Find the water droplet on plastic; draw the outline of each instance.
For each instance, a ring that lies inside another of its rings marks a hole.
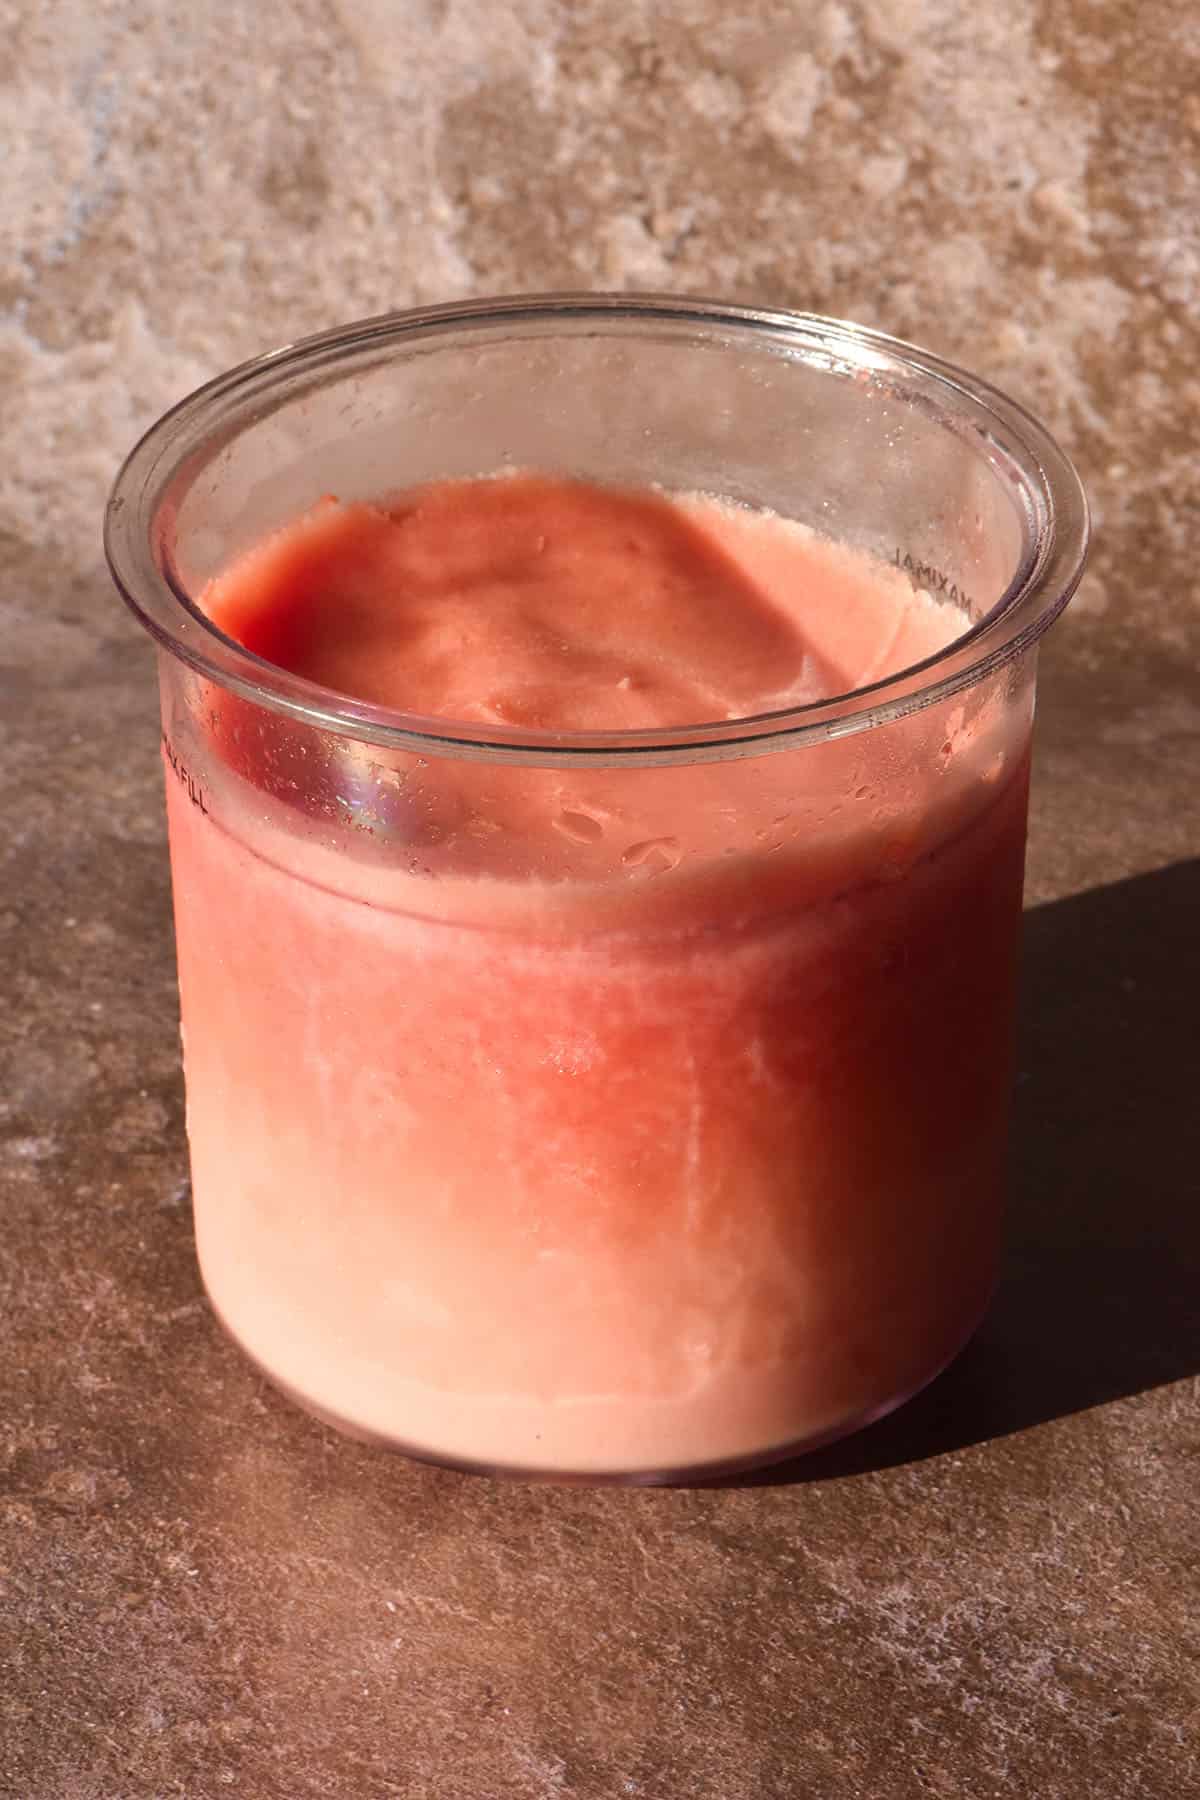
[[[675,867],[679,862],[681,853],[678,841],[672,836],[641,841],[630,846],[623,852],[622,863],[628,868],[643,868],[652,873],[664,872]]]
[[[567,836],[579,842],[597,842],[603,835],[604,827],[602,823],[591,815],[577,810],[564,809],[557,817],[554,822],[558,829]]]

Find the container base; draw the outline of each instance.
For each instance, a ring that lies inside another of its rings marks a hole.
[[[553,1485],[600,1487],[685,1487],[706,1485],[750,1474],[806,1456],[852,1436],[901,1408],[934,1382],[963,1351],[979,1327],[988,1308],[983,1307],[928,1374],[896,1395],[857,1414],[829,1429],[754,1452],[683,1467],[649,1470],[558,1470],[475,1460],[424,1448],[388,1434],[364,1427],[309,1399],[266,1366],[249,1350],[209,1298],[209,1304],[224,1333],[259,1374],[295,1407],[351,1440],[385,1449],[416,1462],[469,1475]]]

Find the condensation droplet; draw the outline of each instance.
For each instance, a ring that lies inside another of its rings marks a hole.
[[[681,855],[678,840],[673,837],[663,837],[642,841],[631,845],[623,852],[622,863],[628,868],[645,868],[651,872],[661,872],[676,867]]]
[[[559,830],[576,841],[585,842],[597,842],[603,835],[604,827],[602,823],[591,815],[580,811],[564,809],[557,817],[554,822]]]

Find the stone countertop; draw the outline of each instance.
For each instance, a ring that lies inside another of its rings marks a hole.
[[[0,218],[0,609],[0,968],[0,1794],[22,1800],[419,1796],[423,1799],[967,1800],[1179,1800],[1200,1790],[1198,1142],[1194,1057],[1200,701],[1195,669],[1200,531],[1200,22],[1174,0],[829,0],[673,0],[347,0],[217,6],[14,0],[5,13],[5,171]],[[1096,508],[1092,572],[1044,654],[1011,1249],[999,1301],[973,1347],[923,1398],[851,1443],[743,1486],[654,1491],[529,1488],[425,1469],[339,1439],[277,1398],[217,1332],[199,1291],[190,1234],[151,651],[110,593],[98,550],[99,509],[117,459],[141,428],[196,381],[271,343],[398,303],[551,285],[659,287],[815,307],[912,336],[992,376],[1042,413],[1078,456]]]

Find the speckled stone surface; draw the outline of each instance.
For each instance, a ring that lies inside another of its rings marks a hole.
[[[1200,1790],[1200,1244],[1194,1034],[1199,828],[1200,14],[1173,1],[681,0],[298,0],[289,6],[7,0],[0,60],[0,431],[0,1793],[15,1800],[148,1800],[152,1797],[739,1800],[1183,1800]],[[417,1467],[340,1440],[275,1397],[218,1334],[202,1300],[191,1248],[151,651],[110,593],[97,548],[101,501],[119,455],[159,410],[203,377],[271,343],[397,303],[551,285],[655,286],[817,307],[914,336],[993,377],[1043,413],[1078,456],[1098,514],[1093,570],[1044,656],[1010,1258],[1001,1297],[975,1345],[925,1397],[860,1439],[753,1485],[643,1493],[514,1487]]]

